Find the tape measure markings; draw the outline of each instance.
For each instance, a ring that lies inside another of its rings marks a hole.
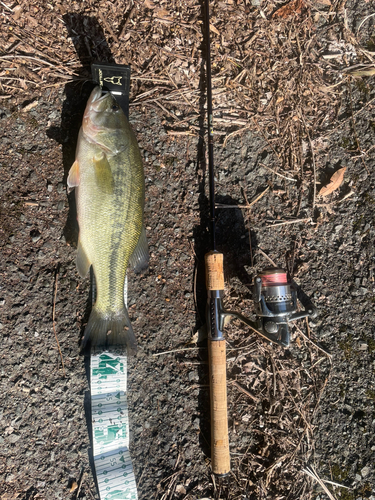
[[[120,354],[114,349],[95,354],[91,353],[90,375],[93,445],[93,452],[100,499],[105,500],[138,500],[135,478],[129,450],[129,431],[128,408],[126,391],[127,381],[127,355]]]

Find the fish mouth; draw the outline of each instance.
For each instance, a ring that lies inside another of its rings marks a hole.
[[[84,117],[85,119],[89,114],[89,113],[93,111],[96,112],[104,111],[104,106],[102,105],[103,101],[107,100],[111,94],[107,93],[102,94],[102,89],[98,86],[96,87],[95,87],[91,94],[86,106]]]
[[[89,99],[88,104],[90,104],[95,101],[96,101],[102,97],[102,91],[101,87],[97,85],[92,91]]]
[[[105,111],[106,107],[103,102],[109,98],[109,93],[102,94],[101,88],[97,85],[92,92],[87,103],[85,111],[83,117],[82,126],[84,134],[88,137],[93,139],[97,133],[102,127],[94,124],[96,114]]]

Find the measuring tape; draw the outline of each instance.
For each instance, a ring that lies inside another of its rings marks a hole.
[[[122,347],[112,347],[103,351],[92,350],[90,357],[90,380],[93,454],[100,500],[138,500],[135,477],[129,450],[129,426],[127,396],[127,357]],[[130,66],[102,63],[96,63],[91,65],[93,81],[97,82],[103,90],[114,94],[125,114],[129,119]],[[91,268],[92,299],[94,304],[95,294],[95,279]],[[126,275],[124,290],[124,302],[127,307],[127,277]]]
[[[97,354],[91,353],[90,364],[90,380],[92,423],[93,453],[100,500],[137,500],[138,498],[134,473],[129,450],[129,424],[126,386],[127,388],[127,356],[110,349]]]
[[[90,381],[93,454],[100,500],[138,500],[136,483],[129,448],[129,424],[127,398],[127,357],[122,348],[112,348],[99,352],[91,351],[90,360]],[[124,301],[127,307],[127,278],[126,276],[124,290]],[[92,284],[93,298],[95,295],[94,278]]]

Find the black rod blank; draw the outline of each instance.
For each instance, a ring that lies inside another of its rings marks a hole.
[[[204,26],[205,24],[206,60],[207,86],[207,109],[208,131],[208,148],[209,170],[209,189],[210,211],[210,226],[211,248],[212,250],[216,250],[215,226],[215,187],[214,168],[213,145],[213,123],[212,100],[211,60],[210,43],[210,29],[209,6],[209,0],[205,0],[205,15]]]

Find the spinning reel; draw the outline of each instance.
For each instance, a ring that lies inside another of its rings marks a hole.
[[[290,322],[307,317],[316,317],[317,312],[314,306],[310,303],[303,311],[298,311],[297,300],[297,290],[290,281],[288,281],[286,272],[282,269],[278,268],[265,268],[254,280],[253,293],[256,315],[256,320],[252,321],[240,313],[232,311],[225,310],[222,305],[222,291],[216,291],[208,297],[208,302],[210,306],[206,308],[210,316],[207,320],[210,329],[209,334],[211,338],[219,340],[223,338],[224,317],[233,317],[238,319],[253,329],[269,341],[276,343],[284,347],[288,347],[290,343],[289,321]],[[214,321],[215,315],[220,321]]]
[[[287,279],[287,275],[284,270],[277,268],[267,268],[256,277],[254,281],[254,297],[256,312],[258,318],[257,322],[259,332],[268,339],[285,347],[289,346],[290,338],[288,323],[304,317],[316,317],[316,309],[311,305],[302,311],[297,312],[297,293],[295,287]]]

